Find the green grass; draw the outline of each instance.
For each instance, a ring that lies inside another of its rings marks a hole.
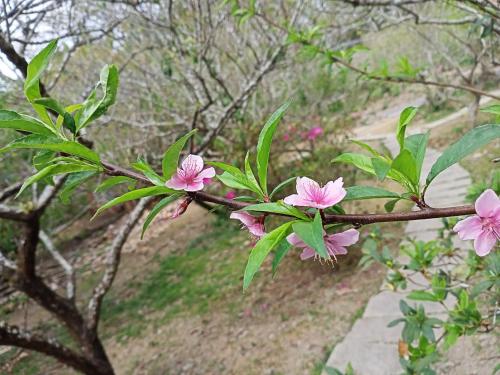
[[[154,324],[162,325],[179,314],[187,314],[202,315],[210,311],[212,307],[220,305],[222,300],[234,295],[241,297],[241,277],[246,262],[247,252],[240,249],[245,235],[235,226],[222,222],[216,222],[210,232],[202,234],[188,245],[186,250],[158,259],[158,269],[150,274],[141,282],[129,283],[128,287],[135,289],[134,294],[123,301],[113,292],[105,301],[103,313],[104,325],[118,328],[118,332],[111,332],[120,339],[140,336],[141,332],[148,324],[146,317],[160,311],[160,316],[154,315]],[[230,311],[236,308],[237,302],[232,299],[223,306]]]

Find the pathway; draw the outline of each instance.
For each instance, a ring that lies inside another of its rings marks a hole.
[[[401,317],[399,302],[408,292],[393,292],[386,289],[383,284],[380,292],[369,300],[363,315],[353,326],[345,338],[335,347],[328,360],[326,366],[334,367],[343,371],[350,362],[357,375],[386,375],[401,374],[402,370],[399,362],[398,347],[402,326],[398,325],[388,329],[387,324],[393,320]],[[455,165],[436,178],[427,193],[427,201],[432,206],[439,207],[462,204],[467,187],[470,183],[470,178],[468,174],[462,167]],[[441,226],[441,219],[431,219],[427,220],[409,222],[405,231],[408,236],[420,240],[427,241],[436,238],[438,230]],[[424,163],[422,175],[426,176],[432,165],[439,156],[439,151],[428,149]],[[443,308],[436,304],[429,303],[425,304],[427,313],[439,315],[443,313]],[[393,154],[399,147],[394,139],[388,138],[383,141]]]

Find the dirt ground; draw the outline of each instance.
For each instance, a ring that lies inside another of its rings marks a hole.
[[[360,317],[368,298],[377,291],[384,276],[383,270],[374,266],[362,272],[357,266],[361,253],[359,248],[353,248],[348,256],[340,258],[335,268],[312,261],[306,262],[299,261],[298,252],[288,254],[274,279],[271,275],[271,258],[245,294],[241,290],[242,273],[251,244],[246,233],[237,229],[227,247],[221,248],[210,257],[215,261],[236,256],[236,272],[230,275],[232,286],[221,285],[222,290],[216,298],[208,299],[206,308],[201,311],[186,306],[181,298],[176,303],[180,304],[178,311],[167,315],[163,309],[140,312],[143,325],[132,317],[137,311],[117,315],[103,322],[101,333],[105,338],[105,345],[118,374],[317,374],[334,345],[343,338],[355,320]],[[133,232],[124,250],[123,260],[112,293],[112,300],[127,301],[137,293],[137,286],[149,274],[154,274],[160,261],[173,255],[181,257],[190,241],[214,230],[214,217],[193,204],[185,215],[174,221],[161,220],[152,227],[145,240],[140,240],[139,225]],[[98,249],[94,249],[92,258],[82,258],[80,281],[83,294],[90,283],[96,280],[106,244],[113,238],[113,232],[119,224],[115,224],[101,235],[106,241],[91,238],[86,241],[99,243]],[[21,361],[37,361],[36,370],[24,370],[30,366],[19,366],[16,374],[70,374],[70,370],[42,357],[30,355]],[[35,306],[29,306],[30,326],[47,319]],[[20,311],[12,315],[12,321],[19,324],[24,317]],[[136,326],[137,332],[128,337],[117,333],[127,331]],[[184,285],[186,295],[198,286]],[[86,248],[85,242],[79,247]]]

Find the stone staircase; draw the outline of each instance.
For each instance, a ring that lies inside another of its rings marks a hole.
[[[399,301],[405,297],[411,289],[411,284],[405,292],[393,292],[388,290],[382,285],[380,292],[369,300],[363,315],[353,326],[342,342],[336,345],[325,365],[344,371],[349,362],[357,375],[392,375],[403,373],[399,360],[398,343],[401,334],[402,324],[388,329],[389,322],[402,316],[399,307]],[[463,204],[463,202],[467,187],[471,183],[469,175],[462,167],[455,165],[444,172],[435,179],[426,194],[428,204],[434,207],[440,207]],[[406,236],[419,240],[427,241],[437,238],[438,229],[442,227],[441,219],[427,219],[429,220],[413,221],[408,223],[405,229]],[[431,167],[440,155],[438,151],[432,149],[428,149],[425,157],[422,174],[424,179]],[[432,303],[423,303],[427,313],[438,317],[443,315],[444,308],[438,304]],[[395,139],[387,138],[382,141],[393,154],[397,153],[399,146]],[[468,248],[470,244],[463,242],[459,245]],[[453,301],[451,299],[445,304],[452,305]],[[424,279],[418,281],[426,283]]]

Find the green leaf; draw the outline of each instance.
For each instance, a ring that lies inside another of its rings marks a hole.
[[[0,150],[0,153],[15,149],[42,149],[74,155],[98,164],[100,164],[100,157],[93,151],[79,143],[71,141],[67,141],[54,137],[50,137],[33,134],[15,140]]]
[[[78,163],[74,163],[53,164],[46,167],[39,171],[35,174],[26,179],[20,189],[16,196],[17,197],[27,188],[36,182],[44,178],[45,178],[61,174],[80,172],[89,171],[96,172],[98,167],[85,164]]]
[[[49,98],[41,98],[33,100],[33,102],[44,107],[49,109],[57,113],[61,116],[63,120],[62,122],[64,126],[72,132],[72,134],[76,134],[76,126],[75,121],[72,115],[66,111],[64,107],[58,103],[55,99]]]
[[[225,185],[232,188],[239,189],[249,190],[254,192],[261,197],[263,196],[262,191],[258,185],[253,184],[248,181],[247,175],[234,166],[225,163],[219,162],[209,162],[206,164],[211,165],[224,170],[224,174],[215,176]]]
[[[349,140],[353,143],[359,146],[367,151],[377,158],[381,156],[381,154],[369,145],[363,142],[355,140]]]
[[[13,129],[26,132],[42,135],[48,136],[55,135],[55,131],[44,123],[34,118],[11,111],[5,110],[0,110],[0,128],[7,129]]]
[[[471,298],[475,298],[485,291],[492,287],[494,285],[494,281],[492,280],[482,280],[473,287],[471,291]]]
[[[187,141],[187,140],[198,130],[194,129],[180,138],[169,147],[165,152],[163,156],[162,162],[162,166],[163,176],[166,180],[170,179],[175,173],[178,167],[180,155]]]
[[[282,190],[285,186],[294,181],[296,181],[296,177],[291,177],[277,185],[273,190],[269,196],[269,197],[271,200],[274,196],[276,194]]]
[[[293,230],[306,244],[312,248],[322,257],[328,260],[330,257],[327,251],[324,241],[324,236],[322,223],[321,218],[319,211],[317,211],[313,222],[298,222],[293,225]]]
[[[41,97],[40,88],[40,83],[39,83],[41,75],[47,67],[56,50],[57,44],[57,40],[53,40],[45,47],[32,59],[28,65],[26,79],[24,85],[24,92],[28,100],[32,103],[33,107],[43,121],[48,124],[52,124],[52,120],[44,107],[33,103],[34,100]]]
[[[246,179],[242,181],[233,175],[232,175],[227,172],[225,172],[221,175],[217,175],[216,177],[225,185],[232,188],[237,189],[247,190],[251,190],[246,184]]]
[[[496,104],[486,107],[482,108],[481,111],[481,112],[492,113],[490,114],[500,115],[500,104]]]
[[[396,319],[390,322],[390,323],[386,326],[390,328],[393,327],[402,322],[405,322],[405,319],[403,318],[399,318],[397,319]]]
[[[420,178],[425,155],[429,137],[429,132],[423,134],[418,134],[412,135],[407,137],[405,141],[405,148],[410,151],[416,162],[417,179],[420,183]]]
[[[280,214],[289,216],[293,216],[306,221],[310,221],[310,218],[301,211],[294,207],[283,203],[259,203],[261,204],[256,204],[248,206],[242,209],[246,211],[264,212],[268,212]]]
[[[418,181],[416,161],[410,151],[404,149],[393,161],[392,165],[392,169],[393,169],[399,172],[408,179],[408,180],[415,189],[418,189],[419,181]]]
[[[95,190],[96,193],[102,192],[107,190],[114,186],[119,185],[117,184],[127,183],[135,185],[136,182],[137,181],[129,177],[123,176],[113,176],[103,181]]]
[[[386,211],[387,212],[392,212],[394,210],[395,206],[400,199],[393,199],[395,200],[391,200],[384,204],[384,208]]]
[[[139,158],[137,162],[131,164],[131,167],[143,173],[145,177],[149,179],[154,185],[161,186],[165,186],[165,182],[166,180],[157,174],[149,164],[144,160],[140,158]]]
[[[400,195],[396,193],[385,190],[380,188],[368,186],[352,186],[347,188],[346,187],[347,194],[343,201],[357,200],[379,198],[396,198],[400,199]]]
[[[417,112],[418,108],[414,107],[407,107],[401,112],[399,121],[397,129],[396,137],[400,146],[400,150],[401,152],[404,148],[405,132],[407,126],[415,116]]]
[[[128,192],[118,197],[113,199],[102,206],[98,209],[92,218],[93,219],[105,210],[117,205],[128,201],[135,200],[146,197],[150,196],[154,196],[172,193],[172,190],[165,187],[153,186],[139,189]]]
[[[377,177],[380,181],[383,181],[391,168],[391,164],[390,164],[385,160],[381,159],[377,157],[372,157],[371,160],[374,171]]]
[[[421,290],[414,290],[416,291],[411,291],[407,297],[408,299],[422,301],[430,301],[434,302],[438,301],[438,298],[433,294],[432,293]]]
[[[275,276],[279,265],[291,248],[291,244],[285,238],[279,243],[275,252],[272,264],[272,273],[273,277]]]
[[[477,127],[469,131],[458,141],[447,148],[433,165],[426,179],[426,184],[429,185],[437,175],[449,167],[458,162],[462,159],[493,140],[500,138],[500,125],[496,124],[485,124]]]
[[[283,224],[272,231],[264,235],[257,243],[251,251],[244,273],[243,288],[245,291],[250,284],[256,272],[258,271],[269,252],[275,248],[286,236],[290,228],[296,221],[292,221]]]
[[[245,159],[245,175],[249,185],[253,186],[254,187],[254,191],[258,191],[261,193],[259,194],[262,198],[264,195],[256,179],[251,167],[249,160],[249,152],[247,152]]]
[[[144,237],[145,232],[156,216],[168,205],[176,200],[184,194],[182,193],[176,193],[162,199],[155,205],[146,218],[142,228],[141,239]]]
[[[64,204],[68,204],[70,201],[70,197],[74,190],[87,180],[97,173],[93,171],[82,171],[84,172],[73,173],[67,178],[60,192],[59,193],[59,197]]]
[[[352,153],[343,153],[332,160],[332,163],[344,162],[355,166],[355,167],[373,175],[375,175],[375,172],[372,163],[371,159],[367,156],[362,154]]]
[[[85,101],[82,107],[75,115],[78,131],[88,125],[92,121],[103,115],[111,105],[115,102],[118,89],[119,75],[118,68],[114,65],[106,65],[101,71],[100,76],[100,80],[96,86],[96,87]],[[96,96],[96,91],[99,87],[102,92],[101,98],[97,99]]]
[[[257,171],[261,187],[265,195],[267,195],[267,172],[270,154],[272,139],[276,131],[278,125],[292,101],[288,100],[274,112],[270,118],[268,119],[260,133],[257,146],[257,155],[256,159],[257,165]]]

